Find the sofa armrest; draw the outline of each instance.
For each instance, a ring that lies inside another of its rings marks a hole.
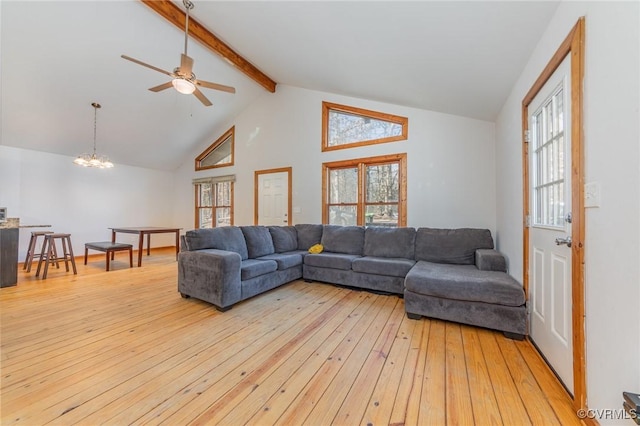
[[[475,252],[475,263],[476,267],[480,270],[487,271],[492,271],[507,272],[506,263],[506,259],[501,253],[494,249],[477,249]]]
[[[241,300],[241,256],[235,252],[213,249],[180,252],[178,262],[178,290],[182,295],[194,297],[211,303],[220,308],[226,308]]]

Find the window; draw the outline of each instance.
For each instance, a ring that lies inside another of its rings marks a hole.
[[[561,83],[553,93],[533,115],[532,125],[533,157],[533,170],[534,192],[533,196],[534,214],[534,225],[562,228],[565,223],[565,195],[564,191],[565,183],[566,158],[565,154],[565,133],[563,111],[564,91]]]
[[[341,161],[323,164],[323,223],[341,225],[387,226],[391,227],[406,226],[406,154],[396,154],[383,156]]]
[[[221,167],[232,166],[234,163],[234,137],[235,127],[234,125],[195,159],[195,171]]]
[[[222,226],[229,226],[233,224],[233,186],[236,176],[230,175],[228,176],[203,178],[194,180],[195,194],[195,228],[210,228]]]
[[[322,151],[350,148],[360,146],[404,140],[408,138],[408,118],[347,106],[323,102],[322,121]]]

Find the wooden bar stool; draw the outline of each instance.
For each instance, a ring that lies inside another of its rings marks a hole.
[[[40,256],[36,273],[37,277],[40,272],[42,264],[44,263],[44,270],[42,278],[46,280],[49,264],[56,263],[64,260],[67,273],[69,270],[69,263],[70,261],[75,275],[77,271],[73,254],[72,245],[70,238],[70,234],[58,233],[44,235],[45,238]],[[62,258],[58,257],[57,251],[55,245],[55,240],[61,239],[62,249]]]
[[[41,256],[36,251],[38,237],[53,233],[53,231],[32,231],[31,234],[30,240],[27,253],[25,259],[23,266],[23,270],[30,272],[31,270],[32,263],[35,258],[39,258]]]

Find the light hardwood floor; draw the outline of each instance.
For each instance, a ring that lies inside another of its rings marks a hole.
[[[150,257],[144,256],[142,268],[129,268],[127,256],[118,253],[111,272],[104,272],[104,255],[92,256],[86,267],[79,257],[78,276],[51,268],[46,281],[20,270],[18,286],[0,289],[1,319],[1,425],[139,424],[316,425],[398,425],[491,424],[524,425],[580,424],[566,393],[529,343],[510,340],[496,332],[435,320],[408,320],[401,298],[345,289],[326,284],[297,281],[239,304],[222,314],[208,304],[194,299],[182,299],[177,292],[177,264],[173,248],[154,250]]]

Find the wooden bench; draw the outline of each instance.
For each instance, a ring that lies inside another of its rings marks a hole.
[[[87,254],[89,249],[99,251],[106,252],[106,271],[110,271],[110,261],[113,257],[113,254],[117,251],[121,251],[128,250],[129,252],[130,267],[133,267],[132,254],[132,244],[118,243],[107,241],[103,242],[97,242],[85,243],[84,264],[87,265]]]

